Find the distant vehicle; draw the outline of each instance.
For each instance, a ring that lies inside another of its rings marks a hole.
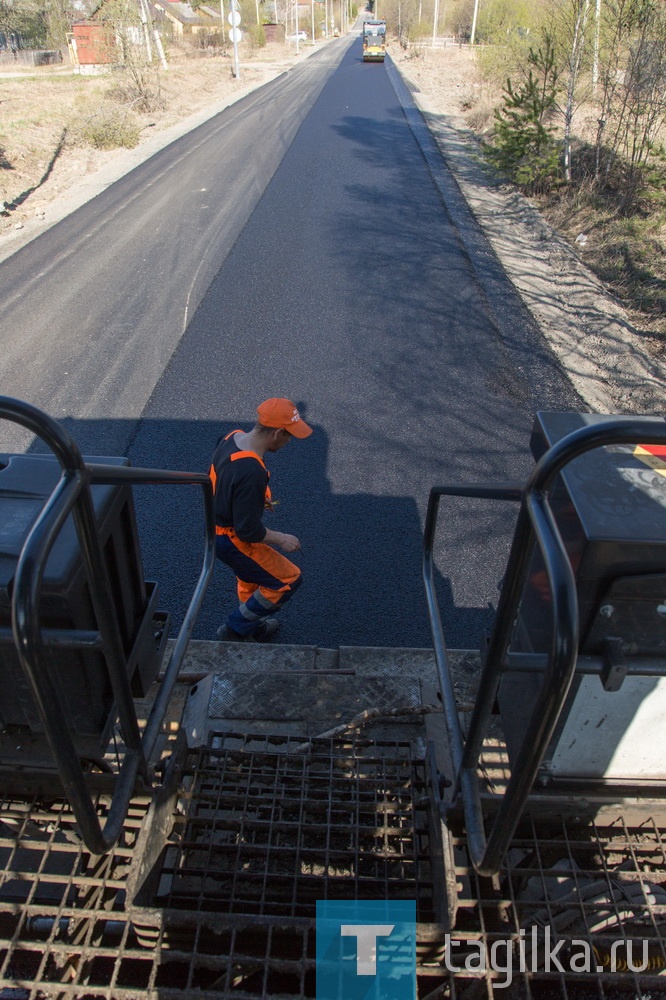
[[[309,37],[305,31],[299,31],[297,32],[286,36],[286,40],[291,42],[302,41],[307,41],[308,37]]]
[[[386,41],[386,20],[366,20],[363,24],[363,61],[384,61],[385,57]]]

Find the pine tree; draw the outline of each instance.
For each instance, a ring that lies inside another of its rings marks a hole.
[[[559,73],[555,63],[554,49],[550,38],[546,33],[543,48],[529,50],[527,74],[517,90],[509,78],[504,91],[503,106],[495,111],[495,133],[492,147],[488,153],[489,159],[521,187],[532,191],[546,187],[559,175],[559,150],[548,120],[556,105]]]

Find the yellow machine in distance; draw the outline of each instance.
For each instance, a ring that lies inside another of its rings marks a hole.
[[[386,43],[386,20],[369,20],[364,22],[363,27],[363,61],[384,61],[385,57]]]

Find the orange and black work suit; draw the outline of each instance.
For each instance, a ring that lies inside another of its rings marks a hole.
[[[237,589],[240,605],[226,620],[226,625],[239,635],[250,635],[256,631],[262,619],[270,616],[289,599],[302,582],[301,569],[263,541],[267,531],[262,522],[263,511],[271,508],[270,475],[263,461],[255,452],[239,450],[233,436],[242,432],[235,430],[217,442],[210,471],[215,497],[216,555],[233,570],[237,579]]]

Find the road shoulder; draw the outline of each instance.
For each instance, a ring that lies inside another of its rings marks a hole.
[[[0,263],[11,256],[34,239],[89,202],[136,167],[170,144],[261,88],[271,83],[326,47],[319,44],[312,47],[302,47],[300,57],[283,57],[274,65],[255,63],[249,64],[253,72],[251,81],[243,86],[242,79],[231,84],[233,90],[202,108],[165,128],[159,128],[153,134],[143,136],[138,146],[132,149],[119,149],[103,152],[103,164],[83,176],[61,193],[50,197],[44,188],[40,193],[40,203],[45,202],[45,208],[36,214],[22,213],[13,226],[4,229],[0,235]]]
[[[462,120],[445,113],[426,93],[416,91],[407,74],[389,57],[386,67],[405,84],[395,89],[402,104],[416,106],[467,203],[504,270],[579,394],[592,411],[663,414],[666,367],[647,354],[624,309],[577,257],[574,250],[548,224],[524,196],[510,184],[501,182],[484,164],[477,139]]]

